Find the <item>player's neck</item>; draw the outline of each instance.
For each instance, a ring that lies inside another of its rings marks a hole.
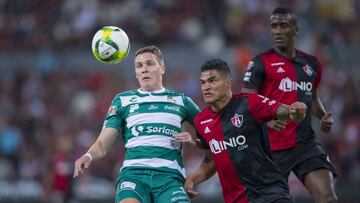
[[[163,85],[158,85],[160,86],[148,87],[140,87],[140,90],[144,92],[153,92],[160,91],[164,89]]]
[[[222,98],[218,101],[211,105],[211,108],[213,112],[218,112],[222,110],[230,101],[232,97],[232,93],[231,93],[227,95]]]
[[[285,48],[274,47],[274,49],[278,55],[279,55],[285,58],[289,58],[290,59],[295,57],[296,56],[296,52],[293,44],[291,44],[291,45]]]

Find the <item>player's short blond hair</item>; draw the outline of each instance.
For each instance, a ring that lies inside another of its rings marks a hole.
[[[162,65],[164,65],[164,59],[161,52],[159,48],[153,45],[149,46],[147,46],[139,49],[137,50],[135,56],[137,56],[144,53],[150,53],[154,54],[157,58],[159,63]]]

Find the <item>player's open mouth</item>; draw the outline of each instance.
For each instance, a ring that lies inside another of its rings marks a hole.
[[[142,80],[149,80],[151,78],[149,77],[143,77]]]
[[[280,37],[278,37],[274,39],[276,41],[274,42],[281,43],[284,41],[284,38]]]

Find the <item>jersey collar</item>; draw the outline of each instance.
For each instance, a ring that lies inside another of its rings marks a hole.
[[[137,90],[140,94],[146,94],[157,93],[161,93],[165,92],[165,88],[164,87],[158,90],[152,91],[145,91],[140,88]]]

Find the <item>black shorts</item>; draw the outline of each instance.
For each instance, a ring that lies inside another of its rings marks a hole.
[[[313,139],[305,142],[299,143],[293,148],[277,151],[273,151],[271,154],[274,161],[280,169],[283,176],[288,180],[289,175],[292,170],[298,179],[304,182],[305,175],[309,173],[318,169],[327,169],[333,173],[334,177],[337,177],[336,169],[330,161],[328,156],[325,153],[320,144],[317,140]]]
[[[293,203],[293,200],[291,199],[280,199],[276,200],[271,202],[272,203]]]

